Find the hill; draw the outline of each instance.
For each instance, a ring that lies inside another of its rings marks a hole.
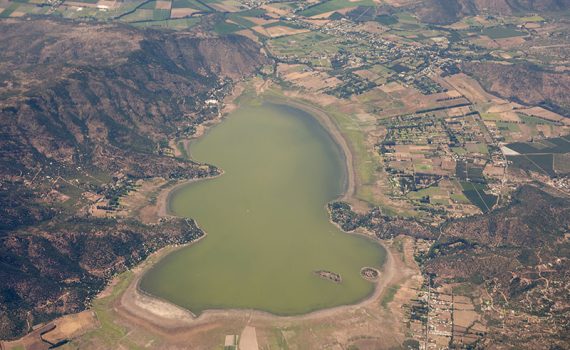
[[[415,12],[422,22],[437,24],[449,24],[457,21],[466,16],[481,15],[510,15],[518,13],[531,12],[553,12],[570,9],[570,1],[566,0],[538,0],[534,1],[526,0],[426,0],[415,6]]]
[[[563,72],[548,71],[537,66],[529,64],[514,64],[510,65],[491,62],[470,62],[463,65],[464,71],[474,77],[482,83],[486,90],[502,97],[511,99],[528,105],[539,104],[551,109],[566,116],[570,115],[570,96],[568,92],[570,88],[570,74]]]
[[[50,20],[21,21],[11,19],[0,21],[0,122],[0,268],[0,338],[13,338],[23,335],[35,324],[85,307],[86,302],[103,288],[110,276],[141,260],[162,246],[188,242],[202,235],[202,231],[191,221],[165,220],[155,225],[145,225],[133,219],[93,218],[85,208],[87,197],[102,197],[112,204],[138,179],[157,177],[168,179],[187,179],[218,174],[218,170],[214,167],[171,156],[168,151],[168,140],[191,135],[199,123],[217,116],[217,111],[204,103],[205,99],[220,99],[231,90],[233,82],[256,71],[267,60],[255,43],[244,37],[198,37],[182,32],[143,31],[115,24],[95,24]]]

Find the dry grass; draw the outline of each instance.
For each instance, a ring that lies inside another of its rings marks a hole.
[[[564,117],[554,112],[545,109],[541,107],[531,107],[533,108],[522,109],[518,110],[518,111],[531,116],[534,116],[548,120],[562,123],[566,125],[570,125],[570,119]]]
[[[359,70],[354,72],[357,75],[363,78],[373,82],[381,78],[381,76],[369,70]]]
[[[260,7],[260,8],[265,10],[270,17],[279,18],[282,16],[287,16],[289,15],[289,11],[283,9],[277,8],[279,7],[268,5],[270,4],[266,4],[261,6]]]
[[[516,107],[521,105],[510,103],[502,103],[500,104],[495,104],[490,107],[487,111],[489,113],[496,113],[507,112],[512,110]]]
[[[525,43],[526,41],[523,36],[519,36],[515,37],[505,38],[499,39],[495,39],[495,41],[501,49],[509,49],[520,46],[521,45]]]
[[[247,20],[257,25],[264,25],[276,22],[276,20],[269,20],[264,18],[254,17],[243,17]]]
[[[307,29],[299,29],[283,26],[277,26],[273,27],[265,28],[265,32],[269,34],[269,36],[273,38],[291,35],[305,33],[311,31]]]
[[[331,15],[335,13],[346,14],[356,8],[356,6],[352,7],[349,7],[332,11],[319,14],[309,17],[312,19],[328,19]]]
[[[171,10],[171,18],[183,18],[191,15],[194,13],[199,12],[199,10],[197,10],[190,8],[176,8]]]
[[[386,0],[382,1],[394,7],[402,7],[412,5],[414,5],[418,2],[415,0]]]
[[[246,29],[238,31],[235,33],[246,37],[257,43],[259,43],[259,39],[257,35],[255,35],[252,31],[248,29]]]
[[[99,326],[97,319],[93,311],[83,311],[82,313],[67,315],[60,318],[55,321],[56,328],[52,331],[43,336],[45,340],[55,343],[65,339],[72,339],[86,333],[86,332]]]
[[[342,83],[339,79],[330,76],[324,72],[314,71],[308,71],[306,72],[292,72],[284,76],[285,80],[289,81],[303,88],[316,91],[336,86]]]
[[[496,97],[485,92],[478,82],[466,75],[462,73],[446,77],[443,79],[455,89],[473,103],[500,103],[504,101]]]
[[[402,91],[406,89],[406,87],[397,82],[391,82],[381,87],[381,90],[387,93]]]
[[[232,1],[225,1],[221,3],[215,3],[213,2],[209,3],[209,7],[210,6],[221,12],[240,12],[239,3]]]
[[[171,1],[163,0],[158,0],[157,2],[156,0],[156,4],[155,8],[158,9],[170,10],[171,8]]]

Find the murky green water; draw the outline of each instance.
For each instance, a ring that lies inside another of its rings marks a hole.
[[[172,208],[178,215],[195,218],[208,235],[198,243],[170,254],[145,274],[140,285],[143,290],[189,309],[197,314],[207,309],[232,308],[258,309],[281,315],[300,314],[319,309],[357,302],[373,292],[373,285],[360,277],[359,272],[362,266],[381,266],[384,255],[382,248],[369,240],[344,233],[329,223],[325,205],[342,193],[345,174],[341,153],[324,129],[305,112],[280,105],[266,104],[262,106],[250,105],[243,107],[190,147],[193,159],[220,166],[226,173],[220,177],[190,184],[173,197]],[[343,281],[339,285],[318,277],[312,272],[323,269],[341,274]]]

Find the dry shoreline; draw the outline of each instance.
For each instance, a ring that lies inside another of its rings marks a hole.
[[[156,202],[156,209],[158,217],[177,217],[171,208],[171,204],[173,196],[175,196],[177,192],[181,190],[185,187],[192,183],[214,179],[224,174],[224,170],[220,169],[220,173],[216,175],[202,178],[198,178],[186,180],[181,180],[174,184],[162,190],[157,197]]]
[[[381,297],[386,288],[395,277],[394,258],[384,243],[374,239],[368,234],[364,232],[347,232],[347,234],[354,234],[369,239],[383,247],[386,253],[385,260],[381,269],[381,275],[375,283],[374,291],[364,299],[354,304],[343,305],[292,316],[281,316],[258,310],[248,309],[219,309],[207,310],[197,316],[187,309],[178,306],[160,298],[150,295],[139,288],[140,281],[144,273],[153,265],[144,263],[135,271],[135,278],[126,290],[115,303],[115,308],[121,315],[138,324],[144,325],[165,334],[174,332],[230,317],[235,318],[254,317],[259,320],[287,321],[296,320],[309,320],[329,317],[338,313],[373,304]],[[355,178],[352,154],[346,140],[326,112],[308,104],[285,97],[269,97],[269,101],[299,109],[307,113],[318,121],[340,149],[344,158],[347,174],[344,194],[338,199],[347,200],[355,193]],[[186,180],[162,191],[157,199],[159,217],[172,215],[169,205],[170,200],[177,191],[191,183],[200,180],[206,180],[211,178]],[[153,264],[171,252],[172,248],[165,248],[155,253],[157,259]],[[204,234],[200,239],[174,249],[180,249],[198,242],[208,234]],[[221,122],[224,117],[220,117],[216,122]]]
[[[377,303],[385,290],[397,276],[395,276],[395,265],[394,258],[389,249],[383,242],[375,241],[386,250],[386,258],[382,267],[381,276],[375,284],[374,292],[364,299],[354,304],[342,305],[334,307],[310,312],[305,314],[289,316],[282,316],[259,310],[251,309],[217,309],[207,310],[197,316],[189,310],[143,292],[139,287],[140,279],[148,269],[152,267],[152,264],[144,264],[133,270],[135,278],[114,304],[115,311],[122,316],[137,324],[148,327],[161,334],[174,334],[198,326],[222,320],[228,318],[254,318],[258,321],[299,321],[325,318],[357,308],[369,306]],[[155,253],[156,262],[173,251],[187,247],[201,240],[204,236],[199,239],[188,244],[169,249],[165,248]],[[362,233],[355,232],[350,234],[362,235],[370,238],[370,236]]]

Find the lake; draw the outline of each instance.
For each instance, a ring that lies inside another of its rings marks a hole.
[[[374,292],[374,284],[360,277],[360,269],[365,266],[380,268],[385,256],[384,248],[367,238],[345,233],[329,222],[326,204],[340,196],[345,188],[346,172],[343,154],[323,127],[306,112],[284,105],[250,101],[198,140],[191,143],[190,152],[193,159],[215,165],[225,171],[222,176],[192,183],[177,191],[171,198],[171,211],[180,216],[193,218],[208,235],[197,243],[173,252],[162,259],[143,276],[139,285],[143,291],[188,309],[197,315],[208,309],[256,309],[279,315],[297,315],[320,309],[359,302]],[[315,274],[320,269],[340,274],[342,282],[336,283]]]

